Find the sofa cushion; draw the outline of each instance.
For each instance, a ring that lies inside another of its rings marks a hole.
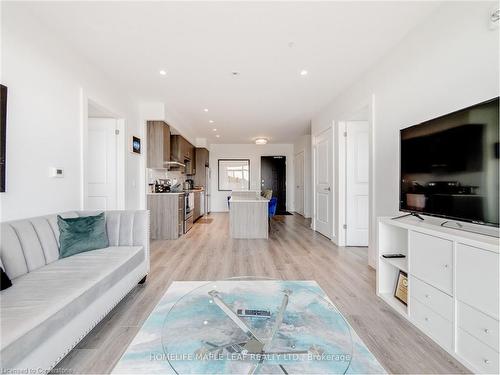
[[[94,216],[90,216],[74,218],[65,218],[57,216],[60,233],[59,239],[60,243],[60,258],[64,258],[70,256],[83,252],[109,247],[108,237],[106,231],[106,225],[104,212]]]
[[[56,215],[48,215],[50,216],[39,217],[8,222],[0,223],[0,255],[2,266],[11,280],[51,263],[59,258],[59,232]],[[76,212],[61,213],[61,217],[79,217]]]
[[[1,350],[2,365],[19,363],[25,354],[43,343],[45,338],[60,329],[64,329],[65,324],[71,321],[73,317],[83,310],[143,262],[145,257],[145,250],[142,246],[124,247],[119,246],[106,248],[78,254],[74,256],[62,259],[12,280],[13,286],[0,293],[0,314],[2,338],[0,346]]]

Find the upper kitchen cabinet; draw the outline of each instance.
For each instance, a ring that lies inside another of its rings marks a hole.
[[[196,148],[191,144],[189,142],[188,147],[188,153],[190,161],[186,167],[186,174],[189,175],[194,176],[196,173],[196,151],[195,153]]]
[[[204,169],[204,168],[209,166],[209,151],[205,148],[195,148],[196,162],[196,168],[199,169]]]
[[[186,159],[192,160],[193,158],[193,145],[188,142],[187,140],[183,139],[184,151],[184,155]]]
[[[209,167],[209,151],[205,148],[195,148],[195,167],[196,173],[194,179],[193,179],[196,186],[202,186],[206,188],[205,183],[206,185],[206,167]]]
[[[171,135],[170,140],[171,138],[171,148],[170,152],[172,161],[176,161],[182,163],[187,159],[192,159],[190,158],[189,147],[190,143],[184,138],[180,135]]]
[[[170,157],[171,161],[182,162],[183,162],[184,159],[182,149],[181,151],[181,146],[180,142],[181,136],[177,135],[171,135],[170,139],[171,141],[171,153]]]
[[[162,121],[147,121],[147,168],[166,168],[165,162],[170,161],[171,145],[170,129],[169,125]]]
[[[190,143],[183,137],[179,135],[171,135],[171,150],[170,152],[172,161],[176,161],[182,163],[186,165],[185,170],[186,175],[194,175],[196,171],[195,170],[195,157],[194,146]]]

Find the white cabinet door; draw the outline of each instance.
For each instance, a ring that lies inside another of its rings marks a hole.
[[[456,281],[457,284],[456,291],[458,299],[499,320],[499,255],[495,253],[470,246],[462,244],[457,244],[457,257],[456,268],[457,266]]]
[[[449,321],[453,321],[453,298],[428,284],[410,275],[411,296],[423,304]]]
[[[333,233],[333,204],[332,196],[333,174],[332,130],[331,128],[315,138],[315,229],[330,239]]]
[[[492,374],[499,374],[499,356],[498,352],[492,349],[492,348],[478,340],[467,332],[460,328],[457,331],[457,354],[466,360],[473,366],[477,373]]]
[[[466,304],[459,301],[457,305],[458,307],[458,326],[479,340],[493,348],[497,351],[499,351],[499,321],[494,319],[489,316]]]
[[[415,276],[433,286],[450,295],[453,295],[453,242],[448,240],[414,231],[410,231],[409,236],[410,258],[410,272]]]
[[[420,328],[424,332],[448,350],[452,349],[453,341],[453,326],[452,322],[447,320],[414,298],[410,298],[410,320]]]

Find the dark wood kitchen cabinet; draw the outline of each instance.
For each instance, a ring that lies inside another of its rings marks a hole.
[[[154,240],[169,240],[176,239],[183,234],[184,216],[184,194],[166,193],[161,193],[157,194],[147,194],[147,207],[150,212],[150,238]]]
[[[171,150],[170,152],[172,161],[176,161],[181,163],[186,164],[185,171],[186,175],[194,175],[196,171],[195,166],[195,150],[194,146],[183,137],[179,135],[171,135]]]
[[[206,188],[205,183],[206,185],[206,167],[209,167],[209,151],[205,148],[195,148],[195,167],[196,173],[193,179],[196,186],[202,186]]]
[[[186,174],[192,176],[196,175],[196,158],[195,149],[196,149],[193,145],[188,142],[186,146],[187,150],[186,154],[188,159],[190,161],[186,167]]]
[[[169,125],[162,121],[147,121],[147,168],[166,168],[165,162],[170,161],[170,156],[171,152],[170,148],[171,144],[170,129]]]
[[[175,161],[182,162],[187,159],[191,160],[192,151],[191,150],[193,147],[185,138],[180,135],[171,135],[171,159]]]
[[[192,160],[193,158],[193,148],[194,148],[192,144],[191,144],[186,140],[184,140],[184,155],[187,159]]]
[[[196,221],[201,215],[201,196],[202,192],[194,192],[194,201],[193,220]]]
[[[181,136],[177,135],[171,135],[170,139],[171,141],[171,156],[170,154],[171,161],[181,162],[183,163],[184,161],[183,152],[181,149]]]

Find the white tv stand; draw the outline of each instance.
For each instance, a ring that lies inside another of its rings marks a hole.
[[[413,217],[400,219],[378,218],[377,271],[377,295],[472,371],[479,373],[499,373],[499,267],[500,239],[493,237],[439,226],[442,221],[430,218],[423,221]],[[400,269],[408,275],[408,302],[407,307],[393,296]],[[406,258],[385,259],[381,254],[400,253],[405,254]]]

